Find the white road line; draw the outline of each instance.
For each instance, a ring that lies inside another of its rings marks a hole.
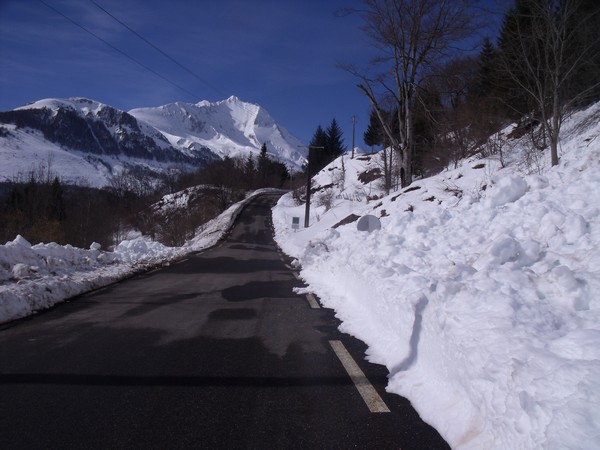
[[[309,304],[312,309],[320,309],[320,306],[318,302],[312,293],[308,293],[307,295],[306,293],[306,298]]]
[[[335,340],[329,342],[334,351],[349,375],[370,411],[374,413],[378,413],[391,412],[387,406],[349,353],[341,341]]]

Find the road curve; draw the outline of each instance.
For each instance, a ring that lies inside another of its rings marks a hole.
[[[444,449],[449,448],[434,429],[422,422],[407,400],[385,392],[386,374],[384,368],[364,362],[364,344],[338,331],[338,323],[331,310],[312,307],[305,296],[295,294],[292,288],[301,286],[273,241],[270,211],[276,196],[260,196],[245,208],[227,237],[219,245],[176,264],[79,297],[36,316],[0,327],[0,449],[127,449],[131,448],[158,449],[222,448],[231,449],[352,449]],[[344,348],[362,375],[351,375],[336,350]],[[390,412],[372,412],[364,396],[378,396]],[[357,387],[365,376],[373,387],[371,394],[361,392]]]

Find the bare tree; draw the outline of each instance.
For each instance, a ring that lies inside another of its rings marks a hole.
[[[531,0],[526,2],[523,11],[518,11],[508,37],[513,44],[501,53],[502,68],[523,92],[532,101],[541,124],[543,133],[550,144],[551,162],[553,166],[558,164],[558,148],[560,132],[564,117],[574,106],[581,103],[583,98],[600,85],[598,81],[581,88],[578,92],[573,92],[572,82],[590,61],[597,59],[599,36],[596,29],[592,34],[589,26],[597,20],[600,8],[591,14],[582,14],[581,10],[583,2],[579,0]]]
[[[472,11],[470,1],[434,0],[363,0],[364,9],[354,11],[362,16],[365,23],[364,30],[380,53],[374,61],[374,67],[383,67],[383,71],[376,74],[365,73],[349,66],[345,68],[359,78],[361,82],[358,86],[369,99],[393,148],[399,155],[402,177],[402,186],[412,183],[412,163],[415,145],[414,126],[414,113],[420,94],[420,86],[427,77],[435,62],[448,56],[457,43],[472,33],[474,15]],[[380,106],[381,97],[392,98],[396,105],[400,132],[395,133],[386,122],[384,110]]]

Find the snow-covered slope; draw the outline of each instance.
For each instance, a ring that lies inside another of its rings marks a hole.
[[[560,166],[549,168],[548,152],[532,155],[520,141],[503,137],[502,165],[498,159],[468,159],[457,168],[413,183],[410,187],[379,198],[378,181],[361,182],[357,176],[377,167],[377,156],[333,162],[315,178],[319,191],[314,195],[310,229],[292,230],[292,217],[303,217],[304,205],[296,205],[291,195],[283,196],[274,212],[277,240],[283,250],[299,259],[301,275],[325,306],[335,309],[344,330],[368,343],[367,359],[386,366],[389,371],[388,390],[408,398],[426,421],[432,424],[455,449],[600,449],[600,220],[600,103],[571,117],[564,125]],[[381,219],[382,229],[371,233],[357,231],[356,222],[333,228],[349,215],[373,214]]]
[[[344,329],[368,344],[367,358],[389,368],[389,391],[408,397],[424,419],[433,425],[455,449],[600,449],[600,214],[600,103],[572,116],[564,125],[560,165],[549,169],[547,152],[531,154],[521,141],[502,136],[503,158],[464,160],[459,167],[414,183],[410,187],[382,197],[378,182],[365,174],[379,166],[376,155],[334,161],[315,178],[319,192],[314,195],[310,228],[293,231],[292,217],[303,217],[304,205],[296,205],[291,195],[284,195],[273,212],[278,244],[301,263],[303,277],[325,306],[335,309]],[[120,277],[130,266],[116,262],[143,261],[148,253],[154,262],[180,255],[226,228],[219,220],[182,249],[163,248],[142,238],[126,241],[112,253],[103,255],[95,244],[87,251],[49,244],[32,246],[19,237],[0,248],[0,321],[19,317],[100,284],[94,280]],[[373,214],[381,218],[382,229],[370,234],[356,230],[356,223],[340,224],[351,215]],[[228,224],[233,213],[225,213]]]
[[[156,176],[169,168],[192,170],[218,157],[258,154],[264,142],[272,157],[295,169],[304,163],[304,147],[299,141],[274,121],[264,109],[232,97],[227,100],[215,103],[201,102],[197,105],[177,103],[156,108],[135,109],[128,113],[89,99],[81,98],[59,99],[44,99],[14,110],[0,113],[0,182],[25,177],[31,172],[50,171],[68,183],[100,187],[110,184],[112,178],[124,169]]]
[[[220,156],[246,156],[250,154],[258,155],[262,145],[266,144],[268,153],[273,157],[285,163],[293,169],[299,169],[305,161],[306,147],[284,128],[277,124],[267,111],[257,105],[241,101],[237,97],[233,96],[226,100],[213,103],[203,101],[196,104],[182,103],[174,103],[154,108],[142,108],[130,110],[130,114],[138,119],[151,125],[164,134],[171,144],[179,148],[188,148],[195,145],[206,146]]]
[[[39,174],[53,173],[59,176],[67,184],[101,187],[108,185],[112,170],[98,158],[78,152],[66,150],[58,144],[46,140],[41,131],[37,130],[17,128],[15,125],[9,124],[2,127],[10,133],[0,140],[0,182],[9,181],[26,181],[30,173]]]
[[[0,159],[3,163],[0,167],[0,181],[22,178],[32,172],[59,176],[64,182],[99,187],[109,184],[112,177],[126,169],[154,176],[171,167],[183,167],[189,170],[217,157],[205,147],[187,151],[173,147],[162,134],[150,126],[138,121],[127,113],[95,101],[83,98],[66,99],[44,99],[14,110],[0,113]]]

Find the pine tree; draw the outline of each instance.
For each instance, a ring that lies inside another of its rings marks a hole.
[[[259,158],[260,158],[264,160],[267,158],[267,150],[266,143],[263,143],[261,147],[260,152]]]
[[[327,157],[326,158],[327,147],[329,143],[329,139],[327,134],[319,124],[309,144],[309,149],[310,171],[313,175],[315,173],[328,164]]]
[[[571,98],[580,96],[581,93],[587,91],[576,104],[581,106],[600,99],[600,40],[598,37],[598,31],[600,28],[600,3],[596,0],[580,0],[575,11],[570,17],[569,32],[573,32],[574,36],[573,43],[571,48],[574,53],[583,48],[590,46],[589,56],[585,59],[576,72],[567,90],[567,97]]]
[[[327,136],[327,142],[328,142],[326,150],[328,154],[329,162],[330,162],[337,158],[346,152],[346,148],[344,144],[344,140],[342,136],[342,132],[335,118],[333,118],[331,123],[326,132]]]
[[[497,52],[493,44],[487,36],[483,42],[482,48],[478,60],[479,72],[477,76],[476,86],[473,87],[474,96],[480,98],[489,98],[493,96],[497,85],[496,74],[498,69]]]
[[[522,64],[518,59],[523,58],[535,61],[536,56],[522,46],[524,41],[532,43],[535,38],[532,33],[534,15],[531,10],[536,5],[546,0],[515,0],[515,6],[508,11],[504,17],[498,40],[498,50],[500,58],[504,61],[505,67],[500,69],[498,75],[497,88],[499,97],[508,108],[509,115],[513,118],[518,119],[532,111],[532,104],[528,101],[527,96],[523,94],[521,86],[532,82],[527,80],[532,77],[525,68],[521,68]],[[506,66],[511,67],[508,74]]]
[[[263,143],[259,154],[257,167],[259,180],[263,185],[265,184],[268,176],[269,172],[270,161],[267,155],[267,150],[266,143]]]
[[[363,135],[364,142],[367,146],[374,147],[382,144],[383,140],[383,132],[381,124],[376,112],[373,108],[370,114],[369,120],[369,124],[367,129]]]

